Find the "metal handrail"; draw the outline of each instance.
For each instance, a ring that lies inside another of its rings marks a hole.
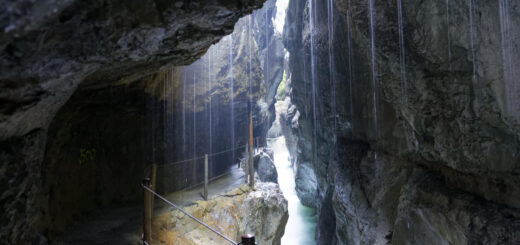
[[[141,185],[142,187],[162,200],[176,209],[180,211],[184,214],[203,226],[221,237],[229,242],[234,245],[238,245],[240,244],[227,237],[223,234],[212,228],[193,216],[182,209],[165,198],[158,194],[148,187],[144,185]]]

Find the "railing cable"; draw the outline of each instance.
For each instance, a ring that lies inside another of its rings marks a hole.
[[[142,185],[142,187],[162,200],[173,207],[189,217],[206,228],[218,235],[229,242],[234,245],[238,245],[238,243],[227,237],[221,233],[212,228],[193,216],[182,209],[165,198],[158,194],[148,187],[144,185]]]
[[[196,157],[179,161],[168,163],[163,164],[163,166],[168,165],[173,165],[188,162],[205,158],[205,156],[198,156]],[[240,149],[242,149],[245,147],[247,147],[247,143],[246,145],[241,145],[235,148],[229,149],[222,151],[214,153],[208,154],[209,157],[214,156],[229,152]]]

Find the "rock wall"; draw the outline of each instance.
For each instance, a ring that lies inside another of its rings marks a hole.
[[[158,126],[145,120],[159,108],[147,109],[146,104],[159,104],[160,100],[153,91],[159,86],[152,82],[154,74],[171,66],[190,64],[206,52],[209,46],[231,32],[240,17],[261,6],[263,1],[97,1],[71,1],[59,2],[50,0],[37,2],[27,1],[8,2],[4,4],[5,11],[1,12],[0,57],[0,184],[4,191],[0,199],[0,205],[4,211],[0,216],[0,242],[8,244],[45,244],[72,220],[78,218],[85,212],[115,201],[125,201],[135,197],[138,186],[128,185],[141,178],[148,155],[162,148],[149,150],[147,137],[161,137],[163,129],[155,130],[156,134],[146,134],[145,128]],[[162,116],[157,116],[153,122],[165,121]]]
[[[156,76],[163,79],[161,85],[157,87],[155,92],[161,100],[158,104],[150,105],[155,111],[165,111],[164,122],[159,122],[164,128],[163,137],[156,137],[159,141],[149,144],[160,147],[154,156],[161,156],[154,161],[160,163],[159,192],[169,192],[200,184],[203,180],[203,158],[196,161],[176,162],[213,153],[220,153],[209,157],[210,178],[224,173],[238,162],[238,158],[242,157],[248,140],[250,106],[252,106],[253,126],[253,136],[264,138],[275,117],[273,102],[275,94],[269,91],[275,91],[281,80],[278,69],[266,74],[265,64],[270,63],[269,67],[281,67],[284,61],[277,58],[284,53],[280,37],[276,38],[272,36],[273,30],[272,22],[267,21],[268,25],[258,29],[258,25],[265,22],[264,14],[265,10],[274,11],[274,0],[265,4],[262,9],[254,11],[252,15],[240,19],[236,24],[233,33],[210,47],[205,55],[189,66],[179,66]],[[273,43],[279,43],[279,45],[265,46],[265,36]],[[166,138],[164,145],[160,142]],[[234,152],[228,150],[236,148]],[[264,41],[264,46],[259,45]]]
[[[282,79],[284,68],[284,61],[285,51],[281,33],[278,33],[275,29],[273,21],[277,13],[276,0],[268,0],[261,9],[254,11],[252,16],[253,20],[253,30],[256,43],[258,44],[259,54],[265,82],[275,86],[269,86],[265,94],[266,102],[274,112],[275,97],[278,86]]]
[[[221,232],[228,237],[236,241],[240,241],[240,236],[247,233],[255,235],[257,244],[268,244],[279,245],[285,229],[289,215],[287,201],[276,184],[270,183],[257,183],[253,192],[248,186],[243,186],[226,194],[207,201],[199,201],[195,204],[186,208],[187,212]],[[195,222],[177,210],[164,212],[153,219],[154,244],[230,244],[228,242]]]
[[[509,76],[519,69],[517,44],[520,32],[513,23],[519,23],[517,3],[508,1],[488,2],[466,1],[402,1],[400,11],[398,2],[332,0],[332,8],[324,1],[295,0],[290,2],[284,34],[284,42],[289,51],[292,87],[291,99],[298,111],[288,118],[298,138],[297,163],[300,168],[311,168],[317,177],[316,202],[311,204],[319,209],[318,244],[512,244],[519,243],[518,222],[520,215],[519,191],[520,147],[519,112],[516,107],[519,92]],[[309,25],[309,2],[314,2],[315,27]],[[301,189],[313,187],[306,177],[296,182]],[[311,103],[315,87],[316,111]],[[399,26],[400,12],[402,17],[402,30]]]

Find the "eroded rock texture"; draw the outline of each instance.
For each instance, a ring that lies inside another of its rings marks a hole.
[[[504,9],[499,5],[508,2],[507,21],[513,26],[520,22],[517,3],[511,1],[402,1],[402,24],[403,40],[399,38],[398,1],[376,1],[340,0],[332,1],[332,21],[329,17],[327,1],[293,0],[288,10],[284,41],[289,52],[292,86],[291,98],[298,111],[287,119],[298,139],[297,162],[299,168],[311,168],[317,177],[316,203],[319,213],[318,244],[519,244],[520,192],[520,138],[518,100],[518,88],[509,77],[519,70],[517,28],[510,26],[504,35]],[[314,2],[315,27],[309,25],[309,2]],[[303,178],[296,182],[300,189],[308,189],[310,182]],[[316,115],[312,104],[313,86],[316,90]],[[508,53],[513,59],[503,62]],[[311,40],[315,50],[311,56]],[[298,194],[305,200],[305,191]]]
[[[137,184],[143,175],[148,154],[157,151],[148,149],[148,137],[162,137],[162,128],[147,122],[151,115],[158,115],[154,109],[147,109],[146,104],[160,103],[161,98],[156,96],[158,72],[172,66],[190,64],[206,52],[209,46],[231,32],[238,18],[263,5],[261,0],[241,1],[59,1],[4,1],[0,21],[0,89],[0,184],[3,190],[0,202],[3,211],[0,215],[0,242],[10,244],[35,244],[51,242],[54,234],[63,231],[71,221],[88,211],[115,201],[133,200],[140,192]],[[155,134],[146,134],[146,128],[156,126]],[[164,121],[163,116],[156,116],[155,122]]]
[[[240,187],[222,196],[205,201],[199,201],[195,204],[186,208],[186,211],[194,215],[195,217],[218,230],[228,237],[240,242],[240,235],[256,231],[256,243],[261,244],[268,244],[279,245],[289,216],[287,202],[277,185],[272,183],[257,183],[253,192],[248,186]],[[229,242],[212,233],[177,210],[158,215],[153,221],[155,243],[160,244],[164,243],[169,244],[229,244]]]

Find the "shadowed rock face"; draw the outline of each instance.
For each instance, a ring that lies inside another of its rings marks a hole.
[[[33,3],[29,1],[20,1],[6,4],[2,20],[3,32],[1,36],[0,76],[2,87],[2,102],[0,128],[0,139],[23,135],[35,128],[46,127],[54,114],[72,93],[79,83],[83,81],[105,85],[125,77],[137,78],[155,72],[161,67],[168,64],[189,64],[202,55],[210,45],[216,42],[223,36],[230,33],[239,17],[261,6],[263,0],[252,1],[165,1],[67,1],[59,3],[48,1]]]
[[[316,25],[314,33],[317,99],[316,146],[313,133],[312,84],[308,0],[295,0],[290,2],[284,36],[285,47],[289,50],[292,88],[291,101],[299,111],[287,119],[287,125],[294,125],[293,131],[298,138],[297,164],[303,169],[310,166],[317,178],[316,205],[321,213],[317,236],[320,244],[424,244],[472,244],[482,240],[490,244],[519,243],[518,223],[520,204],[520,144],[519,111],[510,103],[517,101],[519,92],[506,75],[508,66],[504,64],[499,2],[455,1],[402,1],[403,24],[406,70],[401,74],[397,1],[373,1],[374,28],[371,33],[369,1],[334,0],[332,77],[329,68],[329,35],[327,23],[327,1],[316,1]],[[518,23],[518,3],[511,2],[508,10],[510,23]],[[512,73],[519,71],[518,50],[509,49],[515,58],[511,61]],[[305,178],[296,182],[300,189],[308,191],[312,181]],[[520,30],[513,27],[507,35],[518,37]],[[331,221],[336,225],[334,234],[327,233]],[[372,63],[372,33],[374,38],[374,67]],[[518,39],[511,39],[512,45],[518,45]],[[308,196],[306,192],[299,192],[301,197]],[[406,86],[401,75],[405,74]],[[313,159],[314,148],[317,158]]]
[[[162,130],[156,130],[154,136],[146,134],[146,128],[151,127],[145,119],[157,114],[144,105],[161,101],[153,92],[157,85],[152,75],[167,67],[190,64],[206,52],[209,46],[231,32],[239,18],[262,5],[262,0],[221,1],[57,1],[40,1],[20,1],[3,3],[3,10],[0,14],[0,129],[0,184],[4,190],[0,202],[3,211],[0,217],[0,241],[13,244],[28,243],[33,244],[46,243],[48,238],[68,225],[71,219],[79,216],[78,210],[84,211],[103,206],[113,201],[125,201],[133,199],[138,195],[137,186],[127,184],[143,176],[145,160],[147,137],[162,136]],[[163,120],[162,116],[156,116],[156,122]]]

